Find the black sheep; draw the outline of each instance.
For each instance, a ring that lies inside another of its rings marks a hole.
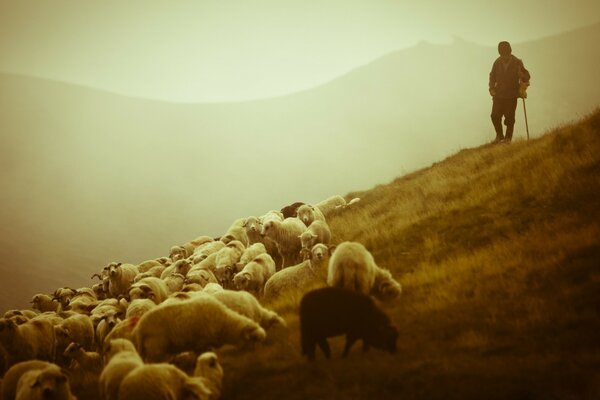
[[[381,310],[377,306],[371,298],[361,293],[335,287],[326,287],[309,292],[303,296],[300,305],[300,322],[302,354],[307,356],[312,361],[315,357],[317,343],[327,358],[330,358],[330,349],[326,338],[345,334],[347,339],[342,357],[346,357],[352,345],[359,339],[363,339],[363,350],[367,350],[371,346],[394,353],[396,349],[396,342],[398,335],[397,329],[391,325],[389,317]]]
[[[280,210],[284,217],[285,220],[285,218],[296,217],[297,215],[297,209],[301,206],[305,204],[306,203],[300,202],[296,202],[292,204],[284,207]]]

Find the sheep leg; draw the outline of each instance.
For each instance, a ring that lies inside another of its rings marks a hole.
[[[312,340],[308,340],[304,334],[301,339],[302,351],[302,355],[306,355],[310,361],[314,361],[315,359],[316,345],[316,341]]]
[[[342,357],[346,358],[350,350],[353,345],[358,339],[357,337],[353,335],[347,334],[346,337],[346,341]]]
[[[326,338],[320,338],[317,343],[323,352],[326,358],[329,359],[331,358],[331,353],[330,348],[328,342]]]

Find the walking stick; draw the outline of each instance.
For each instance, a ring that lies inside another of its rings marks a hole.
[[[522,98],[523,102],[524,114],[525,118],[526,128],[527,136],[527,140],[529,140],[529,134],[528,123],[527,114],[526,110],[525,97]]]

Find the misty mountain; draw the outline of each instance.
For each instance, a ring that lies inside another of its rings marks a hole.
[[[219,236],[235,218],[263,213],[297,200],[315,202],[331,195],[367,188],[429,164],[461,148],[479,145],[495,137],[489,118],[491,103],[487,90],[488,73],[497,54],[496,49],[457,40],[451,45],[422,44],[387,55],[321,87],[288,96],[252,102],[209,104],[179,104],[132,98],[70,84],[0,73],[0,224],[2,231],[0,258],[3,273],[0,302],[5,308],[23,305],[37,291],[48,292],[62,285],[87,286],[91,274],[110,261],[138,262],[167,254],[169,247],[202,234]],[[513,46],[514,54],[522,59],[533,76],[527,106],[532,137],[590,111],[600,103],[600,82],[596,77],[600,61],[600,48],[588,45],[600,38],[600,24],[591,27]],[[514,137],[525,138],[521,103]]]

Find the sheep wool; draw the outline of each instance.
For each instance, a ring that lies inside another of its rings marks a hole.
[[[139,321],[133,332],[133,336],[143,359],[148,362],[159,362],[168,360],[169,356],[182,352],[191,350],[201,352],[210,347],[219,347],[225,344],[230,344],[242,346],[248,343],[261,341],[265,339],[266,333],[260,326],[250,319],[231,310],[210,295],[199,292],[194,294],[191,299],[164,305],[155,308],[144,315]]]
[[[371,253],[360,243],[356,242],[343,242],[337,246],[329,261],[327,282],[329,286],[340,287],[359,292],[368,295],[374,285],[376,273],[378,268]]]

